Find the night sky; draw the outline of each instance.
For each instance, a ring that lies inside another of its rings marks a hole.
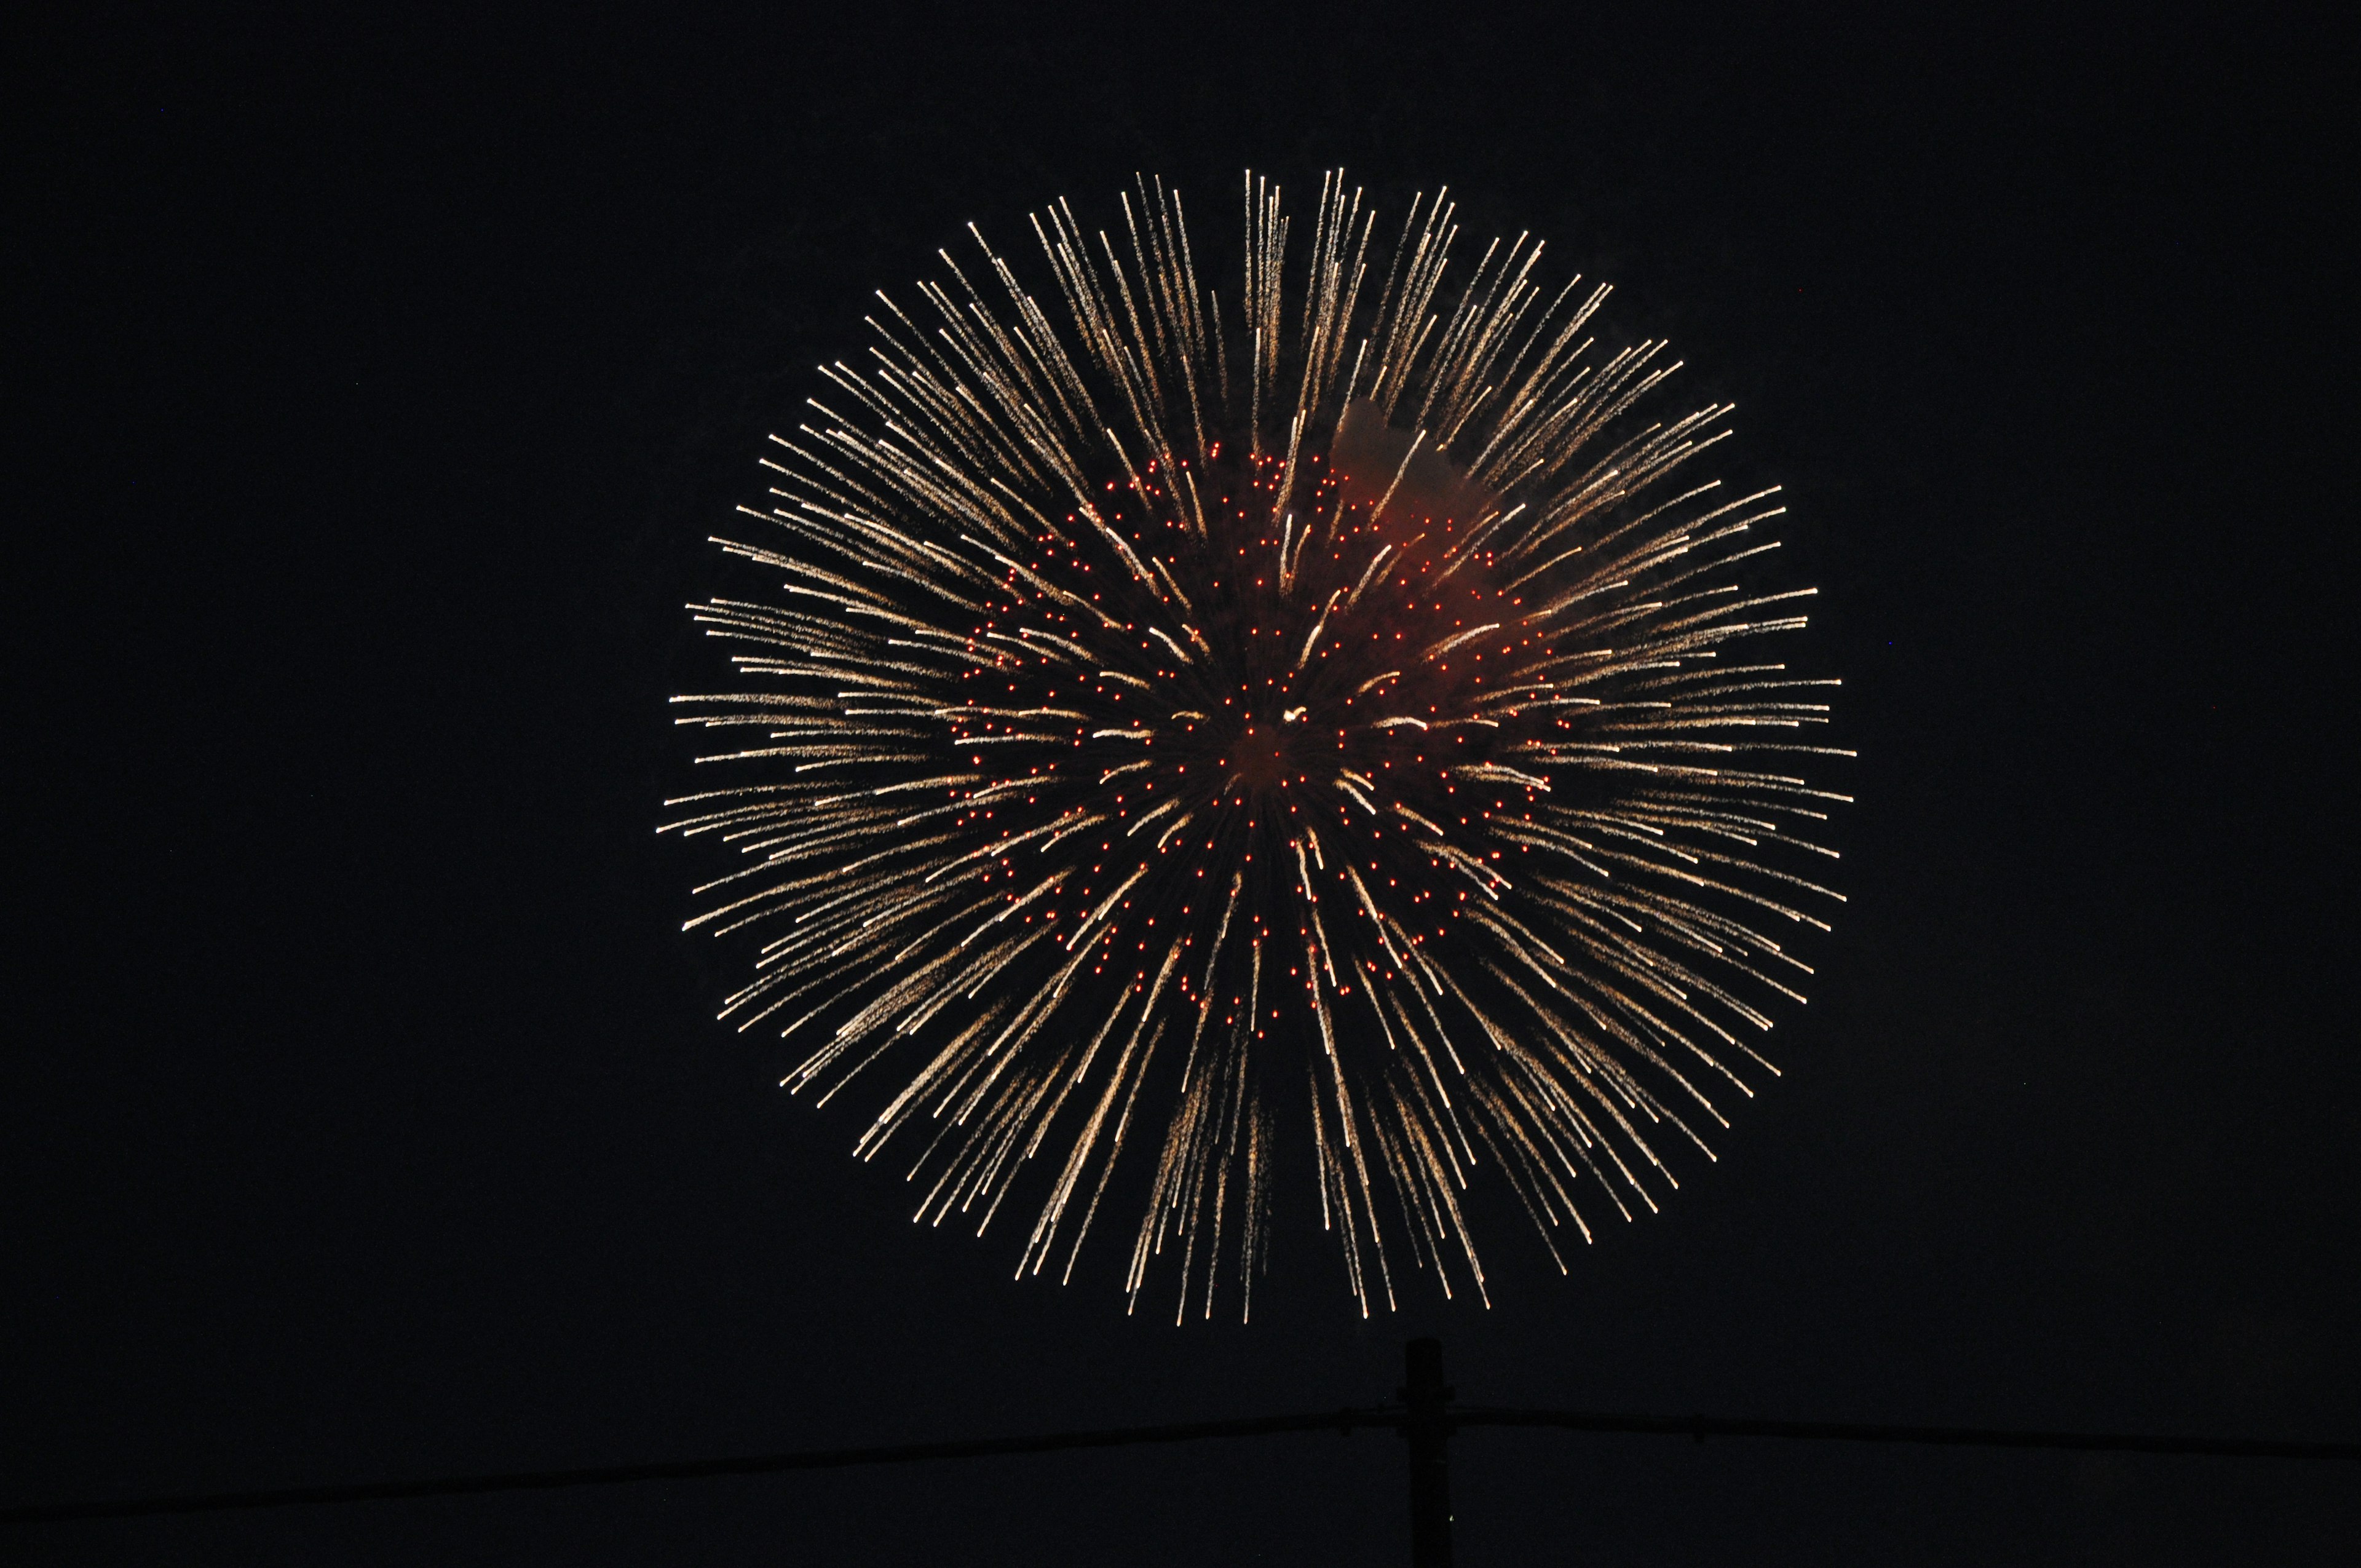
[[[642,26],[494,6],[373,23],[293,11],[203,23],[126,13],[18,43],[37,121],[16,152],[19,396],[46,434],[11,513],[14,1016],[0,1106],[0,1504],[664,1459],[1313,1409],[1390,1397],[1407,1336],[1437,1333],[1464,1399],[1685,1413],[2334,1438],[2361,1437],[2361,1066],[2353,1022],[2353,543],[2350,256],[2331,239],[2352,192],[2352,98],[2325,37],[2235,12],[1762,9],[1752,25],[1658,6],[1029,12],[953,25],[928,11],[785,5],[723,23],[659,9]],[[1614,330],[1673,338],[1689,400],[1737,402],[1737,472],[1788,487],[1788,575],[1822,587],[1810,657],[1848,677],[1838,726],[1860,801],[1833,828],[1850,904],[1773,1039],[1784,1069],[1658,1217],[1606,1229],[1564,1279],[1514,1232],[1494,1233],[1492,1310],[1409,1293],[1399,1315],[1361,1321],[1318,1238],[1287,1233],[1252,1326],[1126,1317],[1113,1282],[1011,1281],[1016,1239],[915,1229],[896,1172],[848,1158],[862,1105],[816,1112],[778,1091],[786,1048],[711,1021],[747,955],[678,930],[712,861],[653,831],[688,769],[664,698],[715,678],[681,605],[723,584],[708,536],[763,488],[754,458],[858,334],[872,288],[904,289],[972,219],[1016,254],[1027,210],[1060,194],[1100,213],[1138,169],[1224,214],[1248,164],[1308,201],[1339,163],[1397,213],[1447,181],[1473,233],[1544,234],[1557,266],[1615,282]],[[10,1530],[0,1556],[31,1563],[940,1563],[1405,1561],[1400,1442],[1367,1433],[591,1491]],[[2361,1559],[2361,1481],[2348,1466],[1481,1432],[1454,1444],[1463,1563],[2340,1563]]]

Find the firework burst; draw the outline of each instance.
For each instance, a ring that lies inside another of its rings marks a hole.
[[[1268,1257],[1277,1179],[1309,1178],[1362,1311],[1393,1299],[1404,1263],[1482,1292],[1468,1195],[1487,1169],[1519,1198],[1554,1258],[1602,1212],[1631,1216],[1675,1182],[1658,1148],[1726,1124],[1716,1101],[1770,1066],[1750,1043],[1806,969],[1773,933],[1821,928],[1809,832],[1835,796],[1800,776],[1825,686],[1752,651],[1805,624],[1795,592],[1748,592],[1738,565],[1766,551],[1773,493],[1731,495],[1694,472],[1730,411],[1647,411],[1674,366],[1660,342],[1595,354],[1589,326],[1608,291],[1538,281],[1539,243],[1493,244],[1447,288],[1458,231],[1447,199],[1416,201],[1389,255],[1360,192],[1326,179],[1300,266],[1275,185],[1247,178],[1242,275],[1201,283],[1179,197],[1147,181],[1123,199],[1119,242],[1058,204],[1033,220],[1057,292],[1053,309],[983,239],[906,310],[883,295],[867,358],[822,367],[829,388],[772,456],[774,504],[724,548],[765,571],[775,593],[692,607],[707,631],[735,645],[740,690],[675,699],[740,748],[700,758],[733,785],[676,801],[669,829],[726,841],[743,857],[689,925],[760,940],[752,977],[721,1014],[805,1044],[785,1086],[827,1100],[858,1079],[884,1101],[856,1152],[904,1150],[922,1220],[1023,1228],[1020,1273],[1071,1275],[1084,1238],[1126,1212],[1129,1298],[1167,1267],[1184,1315],[1232,1290],[1243,1313]]]

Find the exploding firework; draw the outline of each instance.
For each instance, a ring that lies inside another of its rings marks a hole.
[[[1127,1293],[1169,1268],[1184,1315],[1233,1290],[1241,1313],[1268,1259],[1278,1182],[1308,1179],[1361,1310],[1393,1300],[1403,1263],[1483,1290],[1469,1196],[1487,1177],[1515,1193],[1562,1270],[1566,1240],[1676,1184],[1657,1146],[1727,1124],[1716,1101],[1770,1066],[1750,1043],[1806,967],[1770,933],[1821,928],[1809,832],[1836,796],[1799,774],[1826,687],[1751,651],[1805,624],[1794,592],[1750,592],[1739,565],[1767,551],[1773,492],[1732,496],[1694,472],[1730,411],[1647,411],[1675,366],[1657,341],[1595,354],[1589,330],[1607,290],[1539,282],[1539,243],[1494,244],[1446,289],[1458,228],[1447,195],[1415,202],[1389,256],[1361,192],[1326,179],[1300,269],[1275,185],[1247,178],[1242,274],[1201,285],[1179,196],[1148,181],[1123,198],[1120,245],[1060,203],[1033,220],[1061,310],[1033,295],[983,236],[906,311],[882,293],[867,359],[822,367],[829,388],[772,456],[774,504],[723,548],[762,568],[776,592],[693,606],[698,623],[735,645],[740,690],[675,699],[743,747],[697,760],[734,775],[731,787],[679,799],[670,829],[723,839],[744,856],[689,926],[758,937],[752,976],[721,1014],[805,1044],[785,1086],[826,1100],[859,1080],[884,1102],[856,1152],[904,1149],[921,1221],[1026,1227],[1019,1273],[1071,1275],[1084,1238],[1131,1205]]]

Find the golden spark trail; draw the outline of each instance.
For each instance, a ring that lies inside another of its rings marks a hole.
[[[1022,1227],[1018,1274],[1071,1278],[1102,1222],[1129,1227],[1121,1286],[1132,1306],[1164,1277],[1178,1317],[1250,1308],[1277,1230],[1319,1217],[1362,1313],[1391,1305],[1403,1269],[1489,1299],[1475,1236],[1498,1208],[1521,1209],[1560,1268],[1599,1215],[1649,1212],[1772,1067],[1761,1040],[1812,970],[1801,947],[1828,928],[1827,811],[1847,799],[1806,774],[1851,753],[1821,741],[1836,682],[1763,652],[1805,628],[1809,590],[1774,581],[1776,489],[1726,490],[1699,466],[1730,435],[1728,404],[1657,411],[1679,364],[1659,340],[1596,348],[1605,285],[1548,280],[1537,238],[1464,242],[1449,192],[1416,198],[1397,233],[1334,171],[1299,230],[1270,179],[1246,177],[1233,269],[1201,277],[1179,193],[1142,178],[1099,228],[1059,201],[1030,224],[1049,285],[1038,294],[982,236],[910,296],[876,295],[866,355],[818,367],[824,383],[761,459],[769,493],[720,544],[740,591],[689,608],[696,625],[728,647],[734,688],[674,698],[677,723],[715,734],[696,762],[736,783],[675,799],[666,828],[738,857],[697,887],[689,928],[759,935],[751,977],[720,1013],[789,1041],[783,1086],[827,1103],[856,1082],[881,1088],[854,1154],[904,1150],[917,1221]]]

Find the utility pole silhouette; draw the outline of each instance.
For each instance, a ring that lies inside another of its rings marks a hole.
[[[1447,1443],[1453,1428],[1447,1407],[1456,1392],[1444,1382],[1441,1342],[1433,1337],[1410,1340],[1405,1346],[1406,1383],[1397,1395],[1406,1409],[1400,1428],[1408,1453],[1411,1568],[1446,1568],[1453,1562]]]
[[[507,1493],[969,1459],[1329,1431],[1393,1430],[1405,1439],[1412,1568],[1446,1568],[1453,1561],[1447,1442],[1463,1427],[1512,1427],[1704,1440],[1719,1437],[1999,1449],[2103,1452],[2352,1464],[2361,1461],[2361,1442],[1913,1426],[1453,1405],[1455,1390],[1444,1383],[1440,1341],[1424,1337],[1405,1344],[1405,1382],[1393,1405],[1082,1431],[553,1470],[0,1508],[0,1527]]]

